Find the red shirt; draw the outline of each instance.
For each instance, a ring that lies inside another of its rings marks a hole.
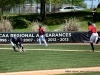
[[[42,28],[39,29],[39,34],[42,35],[43,35],[43,33],[44,29]]]
[[[96,28],[92,25],[91,24],[88,28],[88,30],[89,30],[93,33],[97,33],[97,32]]]

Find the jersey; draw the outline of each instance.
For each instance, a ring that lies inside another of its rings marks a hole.
[[[16,38],[12,38],[12,42],[17,45],[15,46],[18,46],[18,43],[20,47],[22,47],[21,42],[22,42],[22,38],[20,37]]]
[[[12,42],[16,44],[17,42],[17,38],[12,38]]]
[[[12,42],[16,44],[19,42],[20,44],[22,42],[22,38],[20,37],[16,38],[12,38]]]
[[[41,28],[39,30],[39,35],[43,35],[44,34],[44,30],[45,29]]]
[[[92,25],[91,24],[88,28],[88,30],[89,30],[93,33],[97,33],[97,32],[96,28]]]
[[[17,40],[17,42],[22,42],[22,38],[20,37],[18,37]]]

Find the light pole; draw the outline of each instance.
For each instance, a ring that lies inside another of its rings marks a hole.
[[[49,12],[51,12],[51,1],[49,4]]]
[[[37,1],[37,14],[38,12],[38,0]]]
[[[91,6],[91,10],[93,7],[93,0],[92,1]]]

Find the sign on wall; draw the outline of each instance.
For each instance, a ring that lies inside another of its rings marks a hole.
[[[87,32],[46,32],[45,37],[45,38],[48,44],[49,43],[81,43],[85,41],[83,40],[88,41],[89,39],[89,37],[86,37]],[[38,32],[0,32],[0,43],[10,43],[11,38],[20,36],[21,38],[22,36],[22,43],[38,43],[39,41],[39,36]]]

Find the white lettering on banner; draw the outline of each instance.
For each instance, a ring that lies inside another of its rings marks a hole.
[[[58,35],[59,34],[52,33],[52,35],[51,33],[52,37],[57,37]]]
[[[48,38],[48,41],[56,41],[56,38]]]
[[[20,37],[18,36],[23,37],[35,37],[34,34],[10,34],[10,37]]]
[[[22,37],[23,41],[23,43],[28,42],[32,43],[33,42],[39,42],[39,33],[0,33],[0,41],[1,43],[5,42],[9,43],[7,42],[10,42],[10,39],[14,37],[20,37],[18,36]],[[45,40],[48,42],[70,42],[70,38],[71,39],[70,37],[72,36],[72,33],[68,32],[63,32],[65,33],[61,32],[56,32],[58,33],[52,32],[47,32],[45,35]]]
[[[71,33],[46,33],[46,35],[45,33],[46,37],[71,37]]]
[[[36,34],[36,37],[39,37],[39,34]]]
[[[7,39],[0,39],[0,42],[7,42]]]
[[[9,35],[7,34],[0,34],[0,37],[9,37]]]
[[[68,33],[59,33],[59,37],[67,37],[66,34],[68,35]]]
[[[71,37],[71,33],[69,33],[69,37]]]
[[[65,41],[69,41],[69,38],[57,38],[59,39],[55,38],[48,38],[48,41],[52,41],[51,42],[59,40],[61,42]]]
[[[23,42],[32,42],[33,41],[32,37],[31,39],[23,39]]]
[[[60,41],[69,41],[69,38],[60,38]]]
[[[37,43],[39,40],[39,38],[37,38]]]

